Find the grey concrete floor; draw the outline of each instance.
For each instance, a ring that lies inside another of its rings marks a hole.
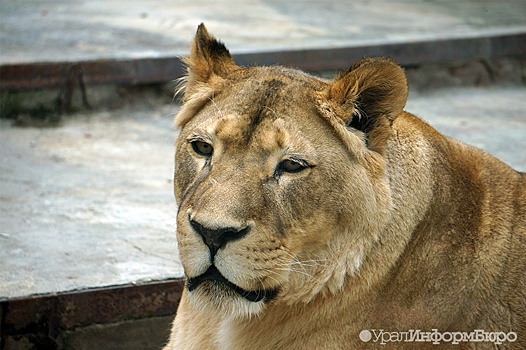
[[[173,143],[176,133],[171,124],[178,107],[174,104],[147,110],[127,110],[81,113],[68,117],[62,127],[42,129],[13,127],[5,119],[0,124],[0,297],[16,297],[169,278],[182,276],[175,240],[175,219],[176,209],[172,195]],[[411,93],[406,109],[420,116],[443,133],[486,150],[519,170],[526,171],[526,87],[488,87],[439,90],[423,94]]]
[[[175,132],[171,126],[173,115],[178,106],[164,106],[156,110],[100,112],[74,115],[67,119],[62,127],[41,129],[12,127],[4,119],[0,125],[0,253],[0,298],[130,283],[182,276],[175,240],[175,206],[172,195],[173,147]]]
[[[121,1],[75,1],[1,0],[0,5],[0,64],[46,62],[56,62],[107,59],[129,59],[179,55],[186,52],[198,24],[204,21],[211,33],[226,41],[233,53],[299,49],[346,47],[367,44],[405,42],[461,37],[478,37],[487,34],[524,32],[526,28],[526,1],[508,0],[491,1],[397,0],[363,0],[351,1],[335,0],[309,1],[253,0],[249,1],[229,0]]]
[[[173,104],[144,109],[78,113],[67,118],[61,127],[44,129],[12,127],[10,121],[0,120],[0,299],[169,278],[182,276],[175,240],[175,206],[172,194],[173,144],[176,133],[170,123],[179,106]],[[461,37],[479,37],[491,33],[513,33],[526,31],[526,1],[360,0],[289,1],[269,0],[235,1],[230,0],[122,1],[75,1],[1,0],[0,5],[0,65],[54,62],[75,62],[83,60],[126,59],[173,56],[186,53],[199,22],[205,22],[210,32],[226,42],[233,53],[313,48],[317,49]],[[522,86],[439,90],[426,94],[411,94],[407,110],[416,113],[445,133],[487,150],[522,171],[526,169],[526,89]]]

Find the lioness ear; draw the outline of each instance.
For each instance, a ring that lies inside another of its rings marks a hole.
[[[214,77],[225,78],[230,71],[239,68],[235,63],[228,50],[223,43],[217,40],[209,34],[204,24],[199,24],[196,35],[192,43],[190,54],[188,57],[183,58],[183,62],[187,65],[187,76],[183,78],[184,101],[188,100],[195,91],[198,86],[203,84],[208,85],[215,85]]]
[[[406,102],[408,93],[406,77],[402,69],[396,64],[386,58],[367,58],[355,64],[338,76],[323,93],[323,97],[346,126],[354,128],[365,133],[368,147],[381,153],[390,134],[390,124],[403,110]]]
[[[183,94],[183,106],[175,118],[174,123],[175,127],[183,128],[186,124],[195,114],[202,107],[221,89],[229,73],[240,68],[235,63],[226,47],[219,41],[209,34],[204,25],[205,24],[199,24],[196,35],[192,43],[190,54],[188,57],[182,58],[187,67],[187,75],[180,79],[176,91],[176,95]]]

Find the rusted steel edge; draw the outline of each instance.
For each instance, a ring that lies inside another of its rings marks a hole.
[[[21,298],[0,300],[0,319],[1,338],[23,334],[38,333],[47,334],[53,337],[60,331],[68,330],[93,324],[105,324],[136,319],[174,315],[182,293],[184,283],[182,279],[174,279],[135,285],[125,285],[33,296]]]
[[[461,60],[486,59],[494,59],[506,57],[526,58],[526,33],[498,34],[476,37],[394,43],[338,48],[316,49],[234,54],[234,59],[242,66],[279,64],[311,71],[344,69],[354,62],[366,56],[383,56],[390,57],[403,66],[407,66]],[[73,72],[81,72],[84,84],[143,84],[167,82],[178,78],[183,75],[184,69],[178,57],[163,57],[125,60],[101,60],[78,62],[39,63],[31,64],[12,64],[0,66],[0,90],[21,90],[64,87]]]
[[[76,62],[39,63],[29,64],[14,64],[0,66],[0,90],[25,90],[62,87],[66,85],[73,75],[81,75],[84,84],[88,85],[97,84],[143,84],[170,81],[182,75],[182,68],[179,58],[168,58],[137,59],[125,60],[103,60]]]
[[[421,64],[483,59],[489,60],[507,57],[514,58],[526,58],[526,32],[522,33],[477,37],[408,42],[400,43],[343,48],[321,49],[254,54],[239,55],[236,60],[239,64],[256,65],[281,64],[298,68],[309,71],[336,70],[348,68],[351,64],[366,57],[389,57],[402,66],[417,66]]]

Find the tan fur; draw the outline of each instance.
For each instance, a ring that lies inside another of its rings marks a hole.
[[[184,290],[167,349],[366,349],[381,345],[359,340],[361,330],[406,331],[410,329],[445,332],[469,332],[480,329],[489,332],[516,332],[518,340],[501,344],[499,348],[526,349],[526,176],[478,149],[447,138],[416,117],[403,111],[408,92],[403,71],[388,59],[370,58],[359,62],[329,82],[280,66],[241,68],[234,63],[226,48],[214,39],[201,24],[186,62],[189,72],[184,84],[184,105],[175,122],[181,129],[176,145],[175,194],[179,206],[177,236],[181,259],[188,279],[204,274],[213,263],[224,278],[246,291],[279,290],[273,300],[249,301],[222,282],[205,282],[192,291]],[[214,231],[225,227],[250,228],[247,234],[220,247],[214,257],[190,219]],[[386,348],[437,348],[432,343],[389,343]],[[486,342],[464,342],[453,348],[493,349],[496,345]],[[303,171],[284,172],[281,161],[305,161]],[[191,147],[197,141],[214,147],[211,156],[200,155]]]

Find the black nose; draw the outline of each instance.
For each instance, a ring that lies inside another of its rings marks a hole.
[[[224,246],[229,242],[237,240],[243,237],[249,232],[250,228],[249,225],[241,228],[229,227],[214,229],[208,228],[202,224],[194,220],[190,220],[190,223],[193,228],[201,237],[210,250],[212,259],[220,248]]]

